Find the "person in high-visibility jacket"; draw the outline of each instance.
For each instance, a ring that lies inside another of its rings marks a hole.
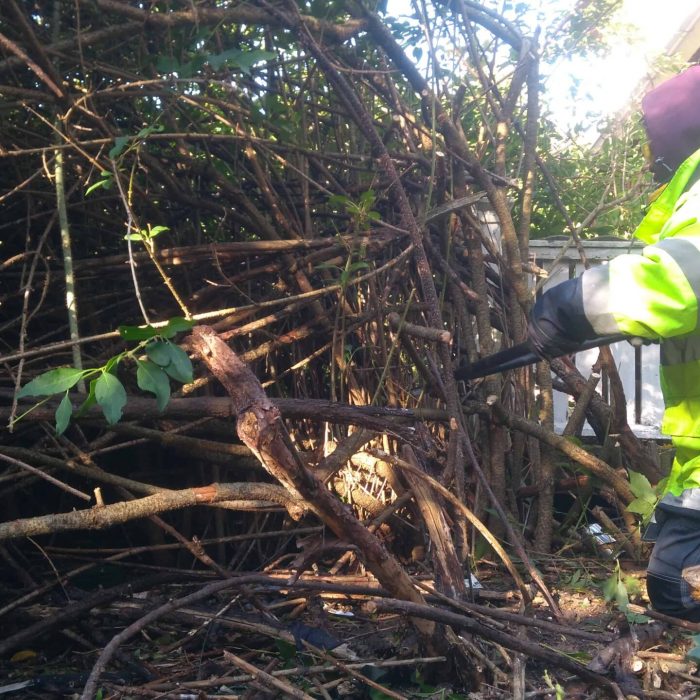
[[[641,255],[621,255],[545,292],[534,305],[529,324],[529,343],[541,357],[550,358],[576,351],[582,341],[617,333],[660,342],[660,377],[665,406],[662,432],[671,436],[676,453],[663,496],[654,514],[655,543],[647,570],[647,590],[653,608],[670,615],[700,622],[700,603],[692,598],[689,584],[682,578],[683,569],[700,563],[700,66],[693,66],[649,92],[642,101],[642,110],[655,179],[668,184],[651,205],[634,235],[647,244]]]

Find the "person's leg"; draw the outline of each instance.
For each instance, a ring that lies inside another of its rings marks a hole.
[[[649,563],[647,578],[647,590],[652,607],[659,612],[695,622],[700,621],[700,601],[693,600],[691,587],[682,577],[683,568],[700,564],[700,523],[697,519],[671,514],[665,514]]]
[[[694,601],[690,598],[688,584],[682,579],[667,579],[647,573],[647,592],[653,609],[661,613],[693,622],[700,622],[700,603]]]

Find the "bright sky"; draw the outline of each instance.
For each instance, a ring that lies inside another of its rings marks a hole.
[[[633,43],[621,40],[619,45],[613,48],[610,55],[603,59],[578,60],[562,67],[547,82],[545,91],[551,95],[551,103],[558,121],[564,126],[585,118],[586,112],[591,111],[610,114],[624,107],[635,87],[648,71],[650,66],[691,15],[700,10],[700,0],[624,0],[624,5],[618,16],[620,23],[635,25],[638,30],[638,40]],[[590,96],[590,103],[585,101],[572,105],[568,90],[570,84],[567,73],[581,80],[585,90]]]
[[[612,114],[624,107],[635,88],[650,66],[689,17],[700,10],[700,0],[625,0],[616,19],[620,24],[637,26],[637,40],[631,44],[627,39],[628,33],[622,35],[618,46],[613,47],[609,56],[603,59],[582,59],[561,64],[555,73],[545,78],[545,92],[556,122],[564,129],[580,121],[587,125],[587,138],[595,140],[598,131],[594,127],[600,115]],[[556,8],[572,8],[578,0],[524,0],[534,13],[543,12],[545,17]],[[396,16],[411,14],[413,2],[409,0],[388,0],[388,14]],[[573,103],[570,93],[572,79],[580,80],[579,98]],[[483,0],[488,7],[498,6],[507,0]],[[586,92],[591,98],[585,98]]]

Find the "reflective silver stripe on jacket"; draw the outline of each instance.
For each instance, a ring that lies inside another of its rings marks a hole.
[[[670,256],[678,266],[691,287],[697,301],[698,318],[696,322],[696,330],[700,325],[700,250],[692,243],[686,239],[668,238],[660,241],[656,246]],[[695,333],[665,340],[661,342],[660,362],[664,367],[696,361],[700,361],[700,336]]]
[[[619,326],[613,315],[609,310],[610,287],[609,276],[609,267],[605,265],[599,265],[586,270],[581,276],[581,285],[584,313],[593,330],[600,335],[613,335],[620,332]]]
[[[670,237],[661,241],[655,246],[670,255],[679,267],[692,289],[697,302],[697,307],[699,316],[696,322],[696,329],[700,318],[700,250],[692,243],[686,239]]]
[[[667,339],[661,342],[660,349],[660,363],[664,366],[671,366],[696,361],[700,361],[700,334],[695,333],[693,334]]]
[[[657,507],[662,511],[675,513],[679,515],[686,515],[689,517],[700,517],[700,488],[696,488],[686,489],[678,496],[668,493],[662,498]]]

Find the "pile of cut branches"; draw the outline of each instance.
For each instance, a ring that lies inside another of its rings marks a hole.
[[[524,605],[538,592],[554,616],[563,618],[532,557],[547,555],[580,516],[580,498],[560,523],[554,519],[554,492],[580,488],[603,498],[600,520],[633,559],[642,556],[637,524],[625,507],[635,498],[627,477],[604,457],[553,431],[551,374],[545,363],[464,386],[454,380],[455,367],[523,340],[538,274],[527,255],[539,185],[557,204],[575,245],[580,234],[539,154],[539,48],[515,23],[475,1],[431,5],[401,22],[354,3],[97,1],[6,3],[0,8],[0,159],[2,346],[1,418],[9,427],[0,442],[1,553],[8,566],[0,613],[11,617],[41,599],[46,618],[7,636],[4,653],[63,625],[63,612],[72,620],[135,589],[153,589],[173,576],[218,577],[160,605],[109,608],[122,630],[99,657],[83,695],[90,698],[109,660],[126,661],[118,647],[166,615],[188,620],[208,656],[209,624],[189,604],[233,587],[245,618],[263,610],[268,639],[294,640],[259,597],[273,584],[243,572],[282,569],[368,576],[395,602],[374,602],[376,611],[408,615],[419,637],[414,657],[459,667],[480,638],[609,688],[611,682],[568,658],[487,621],[488,612],[465,607],[457,614],[431,607],[411,575],[426,569],[434,575],[436,595],[464,601],[471,595],[469,568],[485,554],[506,572]],[[627,425],[622,394],[609,353],[600,351],[615,399],[612,407],[590,391],[591,382],[563,359],[551,366],[600,436],[618,434],[624,458],[655,483],[660,472]],[[514,675],[483,655],[453,686],[509,685]],[[240,654],[224,658],[268,690],[308,697],[277,674],[254,669]],[[322,655],[309,679],[308,693],[328,697],[327,663],[355,681],[365,673]],[[54,598],[54,572],[66,585],[85,570],[92,574],[77,603]],[[76,648],[99,648],[106,636],[84,628],[69,634]],[[139,569],[160,571],[108,586],[109,575]],[[425,78],[418,41],[429,47],[431,78]],[[214,616],[240,638],[240,622],[223,623],[226,606]],[[110,681],[128,695],[128,674]],[[167,681],[139,695],[172,692]]]

